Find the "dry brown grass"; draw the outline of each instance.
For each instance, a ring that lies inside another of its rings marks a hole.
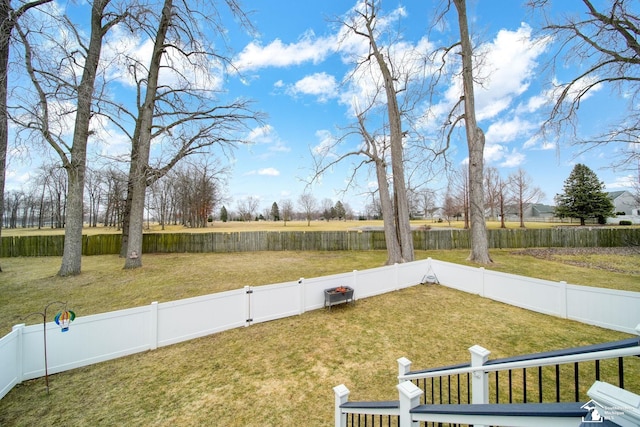
[[[0,401],[0,425],[22,426],[71,424],[79,426],[110,425],[200,426],[204,425],[247,426],[332,425],[333,408],[333,386],[343,383],[352,390],[351,400],[396,399],[397,357],[408,357],[417,369],[469,361],[468,347],[478,344],[492,351],[493,358],[621,339],[628,335],[524,310],[439,286],[416,287],[359,301],[354,306],[312,311],[299,316],[241,328],[160,349],[51,376],[51,395],[46,395],[43,378],[20,384]],[[122,270],[122,260],[115,256],[84,257],[82,275],[68,279],[55,278],[60,258],[4,259],[0,297],[0,323],[4,332],[17,321],[16,317],[39,309],[51,299],[67,299],[79,316],[251,285],[258,285],[380,266],[387,255],[382,251],[364,252],[268,252],[262,253],[145,255],[144,266],[141,270]],[[534,269],[545,274],[555,271],[573,284],[598,272],[586,266],[569,266],[564,273],[553,262],[526,255],[510,255],[509,251],[494,251],[493,255],[502,270]],[[465,259],[468,251],[418,252],[417,257]],[[632,366],[631,378],[640,379],[640,366]]]
[[[180,232],[198,233],[221,232],[270,231],[337,231],[371,227],[382,229],[383,225],[382,220],[369,220],[365,221],[312,221],[308,226],[306,221],[290,221],[285,224],[281,221],[277,222],[270,221],[234,222],[214,222],[205,228],[189,228],[178,225],[168,225],[163,229],[157,224],[152,223],[144,229],[144,233],[173,233]],[[56,229],[46,228],[40,229],[34,228],[2,229],[2,236],[33,235],[55,235],[64,234],[64,229]],[[431,220],[414,220],[410,222],[413,227],[452,228],[463,229],[464,221],[443,222],[439,223]],[[82,233],[87,235],[106,234],[118,234],[122,231],[116,228],[98,226],[100,227],[85,227]],[[572,223],[525,222],[526,228],[548,228],[558,226],[576,226],[580,224]],[[487,227],[492,229],[500,228],[500,221],[487,221]],[[514,229],[519,228],[519,223],[507,222],[507,228]]]

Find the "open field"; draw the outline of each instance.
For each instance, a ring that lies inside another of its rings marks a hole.
[[[383,228],[383,220],[368,220],[366,221],[312,221],[308,226],[306,221],[290,221],[285,224],[281,221],[277,222],[269,221],[237,222],[214,222],[205,228],[189,228],[177,225],[167,225],[164,230],[158,225],[153,223],[145,228],[144,232],[163,233],[172,233],[181,232],[198,233],[221,232],[264,231],[337,231],[364,228]],[[2,228],[2,236],[33,235],[47,235],[64,234],[64,229],[38,228],[23,228],[10,229]],[[462,229],[465,221],[452,221],[449,225],[446,221],[440,223],[429,220],[415,220],[411,222],[412,227],[419,227],[428,226],[434,228],[455,228]],[[560,226],[579,226],[579,222],[571,222],[555,223],[545,222],[525,222],[526,228],[546,228]],[[85,227],[82,233],[86,235],[120,233],[122,232],[115,228],[98,226],[100,227]],[[500,228],[500,221],[487,221],[487,227],[491,229]],[[507,222],[507,228],[519,228],[519,222]]]
[[[46,394],[42,377],[19,385],[0,401],[0,425],[167,425],[194,426],[207,425],[248,426],[331,425],[333,413],[333,386],[343,383],[352,391],[351,400],[396,399],[397,358],[404,356],[413,361],[416,368],[441,366],[469,360],[467,348],[477,343],[492,351],[492,358],[628,338],[624,334],[536,313],[431,284],[358,301],[355,306],[313,311],[300,316],[259,324],[60,374],[50,376],[51,394]],[[60,258],[3,258],[0,289],[0,336],[4,334],[26,314],[40,310],[49,300],[67,300],[79,316],[232,289],[247,285],[260,285],[380,266],[387,257],[384,251],[359,252],[284,252],[146,255],[142,270],[122,270],[122,260],[116,256],[83,257],[83,274],[69,278],[55,278]],[[496,269],[555,280],[602,285],[606,282],[630,289],[640,290],[638,271],[640,254],[629,254],[631,261],[618,262],[614,272],[599,267],[614,265],[621,256],[617,253],[591,254],[547,253],[541,254],[502,250],[492,252]],[[417,259],[429,257],[463,263],[469,251],[418,251]],[[640,379],[640,359],[631,362],[632,378]],[[567,260],[583,259],[589,254],[589,262],[568,264]]]

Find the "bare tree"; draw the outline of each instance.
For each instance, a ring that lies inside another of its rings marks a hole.
[[[566,62],[577,64],[576,70],[581,70],[569,82],[556,86],[554,103],[544,127],[545,131],[551,130],[558,135],[566,135],[565,129],[572,131],[576,142],[601,144],[613,142],[623,144],[621,149],[622,155],[618,165],[627,165],[635,168],[640,157],[640,152],[637,148],[640,140],[640,111],[637,106],[640,89],[640,8],[636,0],[618,0],[606,2],[594,2],[590,0],[581,0],[585,7],[583,14],[572,13],[563,16],[562,20],[554,21],[545,13],[551,2],[547,0],[530,0],[529,4],[544,14],[545,28],[553,38],[559,41],[555,61],[564,60],[561,66],[567,69]],[[582,102],[597,89],[604,86],[619,93],[620,98],[628,100],[628,108],[610,124],[603,133],[588,138],[580,137],[576,135],[579,108]]]
[[[409,92],[406,88],[412,80],[424,75],[411,67],[416,64],[411,61],[402,62],[412,55],[408,53],[401,59],[394,56],[395,37],[385,38],[382,30],[377,27],[380,20],[379,0],[364,0],[353,10],[353,14],[341,23],[347,30],[344,34],[345,39],[354,36],[364,41],[368,48],[368,54],[354,56],[355,68],[348,78],[357,84],[364,79],[373,92],[369,94],[362,109],[355,98],[353,105],[357,123],[349,128],[346,134],[335,142],[336,146],[350,135],[358,135],[364,141],[359,148],[332,158],[333,153],[327,148],[317,157],[331,159],[327,165],[320,160],[316,166],[316,177],[335,164],[350,156],[362,156],[363,160],[354,167],[350,182],[353,182],[359,169],[366,165],[371,165],[375,171],[388,255],[388,264],[414,260],[413,238],[409,221],[410,215],[404,156],[404,138],[410,133],[402,128],[403,113],[407,113],[423,92],[417,90]],[[378,130],[370,123],[382,123]],[[402,95],[405,105],[401,106],[399,99]],[[424,61],[415,61],[420,63],[424,67]]]
[[[4,194],[6,175],[6,164],[8,145],[8,83],[10,48],[10,44],[14,28],[19,19],[28,11],[33,8],[43,5],[53,0],[39,0],[21,3],[19,8],[15,9],[11,4],[11,0],[1,0],[0,3],[0,214],[4,209]],[[0,237],[1,239],[2,221],[0,221]],[[0,273],[2,269],[0,265]]]
[[[227,145],[231,147],[242,139],[236,135],[240,129],[246,129],[248,121],[260,121],[259,115],[249,110],[249,101],[237,100],[227,105],[216,105],[209,89],[192,82],[180,69],[176,57],[180,58],[198,73],[210,75],[209,56],[222,63],[230,61],[215,53],[213,46],[205,44],[208,39],[199,29],[205,24],[211,25],[215,31],[222,31],[220,18],[213,4],[211,11],[199,10],[184,2],[175,5],[173,0],[165,0],[162,12],[155,29],[154,47],[149,65],[137,63],[133,68],[140,95],[144,91],[143,101],[138,107],[137,113],[129,113],[135,120],[135,129],[131,136],[132,146],[127,203],[121,253],[125,255],[125,268],[136,268],[142,266],[142,227],[146,187],[164,175],[181,160],[187,156],[202,152],[214,145]],[[177,142],[175,151],[164,164],[154,166],[150,164],[151,140],[169,138]],[[173,88],[159,85],[160,69],[173,72],[180,81]],[[224,0],[232,12],[243,24],[248,25],[248,20],[236,0]],[[167,67],[162,64],[165,59],[171,65]],[[144,70],[138,75],[138,69]]]
[[[386,97],[387,115],[389,126],[389,140],[391,163],[391,168],[393,176],[394,207],[397,235],[403,262],[414,261],[413,237],[410,224],[409,208],[404,169],[404,159],[402,120],[397,97],[397,92],[405,87],[396,88],[396,84],[398,76],[393,73],[391,66],[387,61],[391,57],[387,54],[386,58],[383,50],[377,45],[375,28],[377,11],[377,0],[364,0],[364,11],[359,12],[360,19],[364,22],[364,30],[354,22],[350,27],[352,31],[368,40],[370,48],[370,57],[374,58],[379,68],[383,78]]]
[[[256,217],[256,213],[259,207],[260,203],[259,199],[253,196],[249,196],[243,199],[242,199],[237,202],[237,210],[239,215],[243,221],[252,221]]]
[[[127,17],[127,13],[114,13],[107,9],[111,0],[97,0],[92,3],[90,19],[90,30],[88,43],[81,38],[81,32],[67,20],[63,21],[70,33],[76,37],[77,50],[71,53],[61,44],[57,45],[68,55],[54,64],[54,68],[45,69],[38,67],[30,41],[31,29],[25,31],[16,23],[22,42],[25,47],[25,62],[28,73],[37,95],[37,105],[30,111],[24,111],[26,115],[20,124],[27,129],[37,130],[59,156],[68,176],[68,189],[64,247],[61,267],[58,276],[75,275],[81,273],[83,213],[84,208],[83,201],[88,139],[90,135],[90,123],[93,113],[94,93],[103,40],[108,31]],[[58,119],[52,104],[54,98],[75,99],[75,120],[71,147],[65,140],[62,134],[51,125]],[[82,75],[79,82],[64,80],[71,74],[73,79],[78,62],[84,63],[81,67]],[[80,54],[81,59],[75,57]],[[53,88],[47,91],[48,86]]]
[[[293,204],[291,200],[289,199],[285,199],[280,201],[280,209],[281,217],[285,227],[287,222],[291,220],[293,215]]]
[[[466,11],[466,0],[453,0],[458,13],[458,19],[461,41],[461,45],[464,117],[469,155],[469,207],[471,226],[471,252],[468,259],[480,264],[488,264],[492,262],[489,254],[487,233],[485,219],[484,204],[483,173],[484,161],[483,154],[485,142],[484,132],[478,127],[475,112],[475,100],[473,84],[473,63],[472,59],[473,53],[468,27],[468,23]]]
[[[486,200],[485,205],[489,213],[489,218],[493,220],[497,218],[499,207],[499,191],[501,178],[498,169],[494,167],[487,167],[484,172],[484,184]]]
[[[538,203],[544,196],[544,194],[540,188],[533,186],[532,178],[520,167],[517,171],[510,175],[509,180],[510,189],[513,196],[513,200],[517,203],[520,222],[520,227],[525,229],[524,218],[524,212],[527,205],[534,203]]]
[[[303,214],[307,222],[307,226],[310,226],[310,223],[313,218],[316,211],[317,205],[317,201],[313,195],[309,193],[302,193],[298,199],[298,203]]]

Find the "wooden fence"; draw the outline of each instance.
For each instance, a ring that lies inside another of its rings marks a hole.
[[[294,250],[299,251],[386,250],[384,231],[373,230],[353,231],[281,231],[186,233],[151,233],[143,235],[143,253],[178,253],[278,251]],[[640,228],[618,228],[600,227],[586,228],[569,227],[548,229],[488,229],[489,248],[577,247],[612,247],[640,245]],[[52,236],[6,236],[1,239],[0,257],[37,256],[63,256],[64,235]],[[416,250],[469,249],[469,230],[432,230],[414,230],[414,246]],[[83,255],[119,254],[121,236],[114,234],[83,236]]]

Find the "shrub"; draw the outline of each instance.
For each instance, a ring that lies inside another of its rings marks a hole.
[[[625,226],[632,225],[632,221],[628,220],[621,220],[620,222],[619,220],[619,225],[623,225]]]

